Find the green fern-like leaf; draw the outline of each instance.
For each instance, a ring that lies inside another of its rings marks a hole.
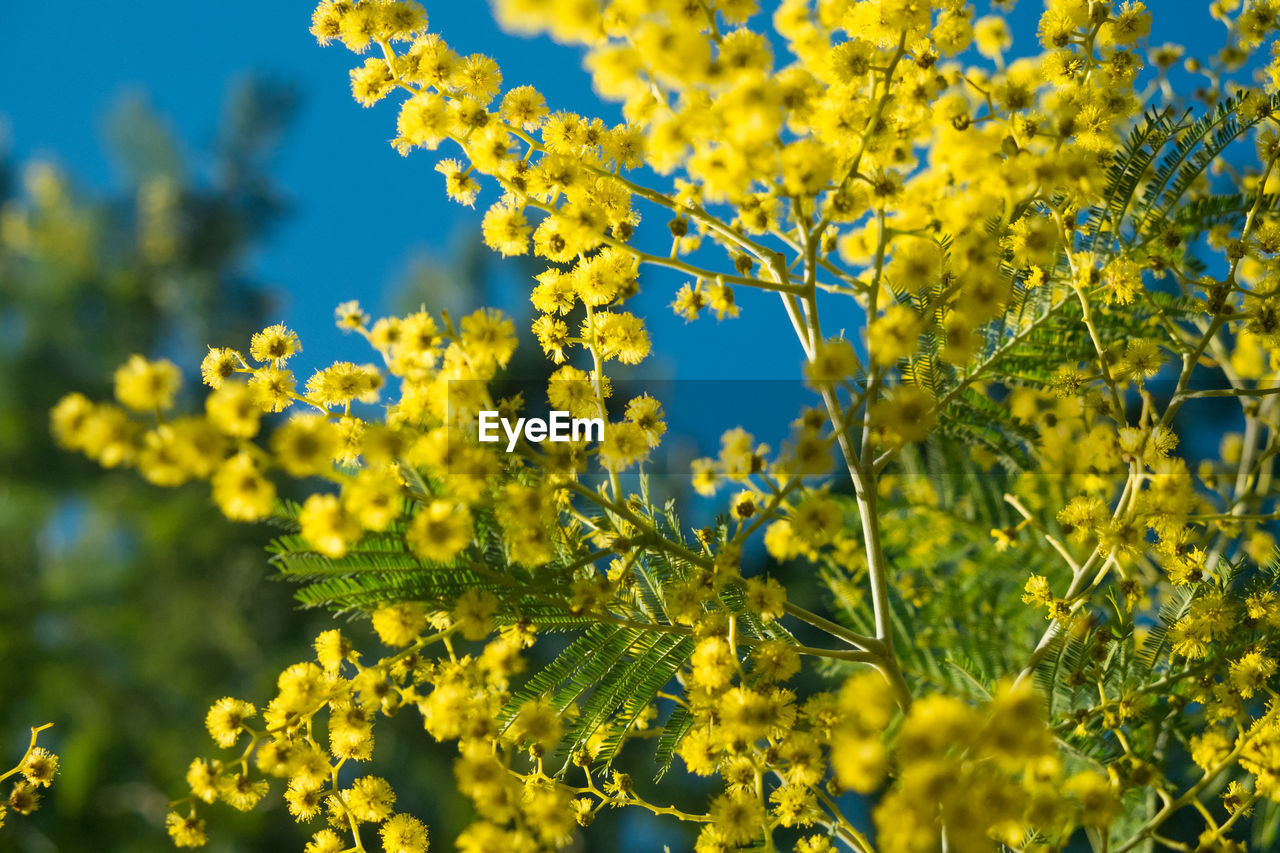
[[[1004,467],[1010,470],[1023,470],[1031,466],[1030,448],[1034,445],[1035,433],[1030,428],[1014,419],[1005,408],[970,387],[955,397],[939,416],[939,429],[943,435],[956,439],[967,445],[981,447],[993,453]]]
[[[680,743],[692,728],[694,720],[687,708],[681,705],[675,707],[664,724],[659,736],[654,758],[658,768],[655,781],[660,780],[670,768]]]
[[[1143,121],[1132,129],[1126,141],[1113,158],[1109,167],[1107,185],[1102,201],[1090,210],[1086,218],[1083,246],[1085,250],[1095,249],[1104,228],[1116,234],[1144,177],[1159,153],[1177,131],[1180,124],[1189,115],[1189,111],[1175,121],[1172,109],[1148,112]]]
[[[583,744],[601,727],[607,727],[607,733],[594,760],[608,765],[615,758],[638,719],[654,701],[659,691],[668,685],[692,653],[694,645],[692,638],[667,636],[655,643],[652,653],[634,667],[630,677],[619,684],[618,692],[603,698],[591,714],[586,708],[576,727],[575,737]]]

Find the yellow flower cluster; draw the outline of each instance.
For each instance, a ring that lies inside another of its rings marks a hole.
[[[384,531],[407,513],[413,517],[407,539],[420,557],[446,562],[472,539],[469,505],[488,495],[484,475],[504,469],[492,448],[476,443],[475,404],[490,405],[486,382],[511,358],[515,343],[510,321],[488,310],[463,318],[458,331],[442,329],[428,313],[383,319],[367,328],[353,304],[340,307],[340,325],[366,336],[382,358],[383,366],[338,362],[311,375],[302,394],[287,362],[300,348],[296,334],[282,326],[271,326],[252,337],[248,358],[234,349],[210,349],[201,370],[210,388],[202,416],[171,416],[181,377],[173,363],[134,357],[117,372],[116,397],[123,407],[94,403],[78,393],[65,397],[52,412],[52,428],[60,442],[108,466],[131,465],[156,485],[176,486],[193,479],[209,480],[214,501],[231,520],[252,521],[266,518],[276,509],[276,486],[268,476],[274,468],[293,478],[326,477],[340,486],[340,495],[316,494],[307,499],[298,516],[306,540],[321,554],[340,558],[362,535]],[[546,560],[550,543],[547,525],[556,503],[545,489],[513,487],[497,494],[519,560],[532,565]],[[376,402],[388,378],[397,380],[401,396],[384,418],[374,423],[360,416],[358,404]],[[403,472],[411,468],[447,482],[448,488],[415,497]],[[260,443],[266,414],[289,410],[291,416]],[[651,434],[660,434],[660,409],[646,408]],[[582,461],[582,446],[563,460],[568,472]],[[131,416],[127,410],[146,414],[149,424]]]
[[[235,759],[194,759],[186,776],[190,791],[186,813],[170,811],[166,823],[174,843],[180,847],[201,847],[208,841],[204,820],[197,815],[197,803],[224,802],[239,810],[250,810],[268,794],[271,778],[286,780],[283,798],[292,818],[308,825],[324,814],[329,826],[314,832],[306,853],[336,853],[351,846],[343,839],[349,837],[357,849],[363,849],[362,830],[379,835],[385,853],[426,853],[429,831],[419,819],[395,809],[396,793],[382,777],[366,775],[346,781],[340,776],[347,763],[370,760],[374,747],[373,724],[378,715],[393,715],[402,705],[416,701],[415,685],[429,683],[420,650],[448,635],[419,636],[427,623],[420,612],[408,618],[415,623],[406,627],[406,616],[380,612],[374,622],[385,639],[407,647],[372,666],[363,666],[349,641],[337,630],[326,631],[315,640],[316,662],[299,662],[279,674],[277,695],[264,707],[260,728],[250,723],[259,715],[254,704],[227,696],[209,709],[205,724],[216,745],[229,750],[245,738],[244,750]],[[321,728],[318,719],[323,719],[324,739],[316,739]],[[385,627],[388,621],[398,626],[394,632]]]
[[[51,724],[31,728],[31,737],[29,746],[17,764],[0,775],[0,782],[17,777],[9,789],[8,797],[0,803],[0,829],[4,825],[10,811],[18,815],[29,815],[39,808],[43,789],[50,787],[59,769],[59,756],[37,745],[38,735],[52,726]]]
[[[881,678],[855,677],[845,684],[839,701],[846,714],[832,747],[837,780],[859,791],[874,791],[881,785],[891,757],[901,765],[891,788],[874,809],[879,849],[891,852],[937,850],[943,839],[957,849],[987,850],[996,842],[1018,849],[1035,839],[1065,841],[1078,826],[1106,827],[1120,810],[1119,792],[1106,777],[1090,769],[1067,775],[1045,718],[1040,696],[1027,683],[1003,685],[984,707],[975,707],[940,693],[922,698],[913,705],[894,736],[891,752],[880,740],[893,712],[892,696],[886,696]]]

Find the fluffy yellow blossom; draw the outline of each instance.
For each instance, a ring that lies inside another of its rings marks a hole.
[[[470,513],[465,505],[455,504],[442,500],[436,500],[420,510],[412,518],[405,539],[415,553],[426,559],[441,562],[449,560],[467,545],[472,535],[472,525]]]
[[[224,748],[232,746],[240,735],[245,720],[255,716],[256,710],[251,703],[229,697],[225,697],[214,704],[206,715],[206,727],[217,744]]]
[[[379,608],[372,614],[373,627],[382,641],[391,646],[399,647],[409,645],[428,625],[425,609],[418,603],[402,603]]]
[[[253,335],[249,350],[251,357],[260,362],[282,362],[301,351],[301,345],[296,334],[280,323],[268,327]]]
[[[243,452],[230,457],[213,473],[212,482],[213,499],[228,518],[240,521],[255,521],[267,517],[272,511],[276,493],[274,485],[265,477],[251,456]]]
[[[166,815],[166,828],[175,846],[180,847],[201,847],[207,843],[207,836],[204,820],[189,816],[185,817],[175,812],[171,812]]]
[[[134,411],[166,410],[172,407],[181,383],[181,375],[177,366],[168,360],[149,361],[140,355],[135,355],[115,371],[115,397],[121,404]]]

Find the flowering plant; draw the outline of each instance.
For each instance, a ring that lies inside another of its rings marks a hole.
[[[763,23],[753,0],[499,0],[506,24],[582,45],[599,94],[622,103],[623,124],[551,109],[533,86],[506,87],[495,59],[455,54],[415,2],[326,0],[314,11],[312,33],[368,57],[350,73],[359,103],[399,102],[395,147],[406,155],[452,145],[457,157],[437,162],[449,198],[468,206],[486,198],[483,240],[502,256],[532,254],[547,264],[530,289],[552,408],[608,421],[602,441],[504,447],[477,440],[476,413],[521,408],[497,391],[518,347],[515,323],[491,308],[457,319],[425,311],[373,321],[354,301],[338,307],[337,325],[366,339],[375,363],[336,361],[299,385],[289,366],[301,342],[281,325],[204,359],[205,413],[173,417],[179,370],[138,355],[116,371],[116,406],[70,394],[52,413],[63,444],[167,486],[204,478],[228,518],[284,524],[271,560],[308,605],[367,615],[388,653],[365,657],[338,628],[317,637],[314,660],[286,668],[266,706],[224,697],[207,714],[209,733],[232,756],[195,760],[168,828],[180,847],[205,843],[204,803],[252,809],[280,777],[290,814],[304,824],[326,817],[306,851],[427,850],[427,829],[384,778],[349,767],[373,759],[376,722],[412,705],[432,739],[457,743],[456,782],[476,811],[456,845],[465,852],[560,850],[603,809],[630,807],[694,825],[697,851],[1059,849],[1083,837],[1097,849],[1239,849],[1242,824],[1271,845],[1280,793],[1275,645],[1280,622],[1280,571],[1272,558],[1280,321],[1276,62],[1249,88],[1232,81],[1280,28],[1271,2],[1213,4],[1230,37],[1217,58],[1187,65],[1209,81],[1194,106],[1177,97],[1177,47],[1146,48],[1152,17],[1141,2],[1050,0],[1039,22],[1040,55],[1006,61],[1012,29],[999,13],[979,18],[963,0],[784,0]],[[686,275],[670,304],[678,316],[732,321],[755,290],[778,302],[795,333],[797,370],[821,404],[798,413],[791,442],[773,453],[740,427],[725,431],[718,456],[693,462],[692,488],[726,510],[714,525],[691,532],[649,491],[644,465],[666,432],[662,399],[643,393],[610,408],[615,378],[652,351],[645,319],[627,308],[650,267]],[[672,765],[718,782],[705,808],[681,809],[613,764],[649,739],[659,779]],[[1211,455],[1179,437],[1196,408],[1235,403],[1240,424]],[[273,474],[322,483],[299,505],[277,501]],[[871,826],[848,818],[849,791],[874,799]],[[850,305],[861,326],[835,336],[822,319]],[[669,219],[662,235],[641,227],[642,211]],[[1253,139],[1257,164],[1241,166],[1241,137]],[[826,615],[798,605],[823,591]],[[266,414],[289,415],[264,439]]]

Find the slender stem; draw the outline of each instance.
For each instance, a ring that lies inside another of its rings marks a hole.
[[[606,238],[604,243],[631,254],[641,262],[674,269],[702,279],[716,280],[769,291],[796,294],[801,293],[801,288],[781,283],[772,282],[762,279],[715,272],[677,259],[650,254],[631,247],[627,244],[612,238]]]
[[[1132,837],[1115,849],[1114,853],[1125,853],[1138,845],[1178,810],[1196,800],[1201,792],[1219,775],[1234,763],[1249,742],[1249,738],[1241,736],[1238,740],[1231,752],[1212,768],[1206,771],[1203,777],[1180,796],[1166,803],[1163,808],[1148,820]],[[1273,712],[1266,715],[1264,719],[1274,716]]]
[[[1048,533],[1016,496],[1007,493],[1002,497],[1009,504],[1025,519],[1033,525],[1042,536],[1059,554],[1073,571],[1073,576],[1081,573],[1083,569],[1060,541]]]
[[[1250,389],[1242,388],[1211,389],[1194,391],[1181,391],[1179,397],[1183,399],[1225,397],[1262,397],[1280,394],[1280,386]]]
[[[1094,549],[1089,558],[1074,571],[1072,581],[1062,599],[1072,602],[1072,613],[1083,603],[1085,593],[1090,592],[1099,584],[1114,562],[1115,549],[1104,554],[1100,543]],[[1035,668],[1047,653],[1053,640],[1063,628],[1057,620],[1050,623],[1034,648],[1028,662],[1015,680],[1018,685],[1033,673]],[[1136,491],[1139,477],[1136,461],[1134,462],[1112,517],[1113,522],[1128,512],[1131,498]],[[1092,583],[1088,582],[1094,566],[1101,559],[1101,566]]]
[[[785,606],[786,613],[856,647],[878,654],[882,654],[886,651],[884,644],[876,638],[861,635],[819,615],[788,602]]]
[[[30,742],[22,757],[12,769],[0,775],[0,782],[5,779],[20,772],[35,748],[37,743],[39,733],[51,728],[54,724],[52,722],[31,728]]]

